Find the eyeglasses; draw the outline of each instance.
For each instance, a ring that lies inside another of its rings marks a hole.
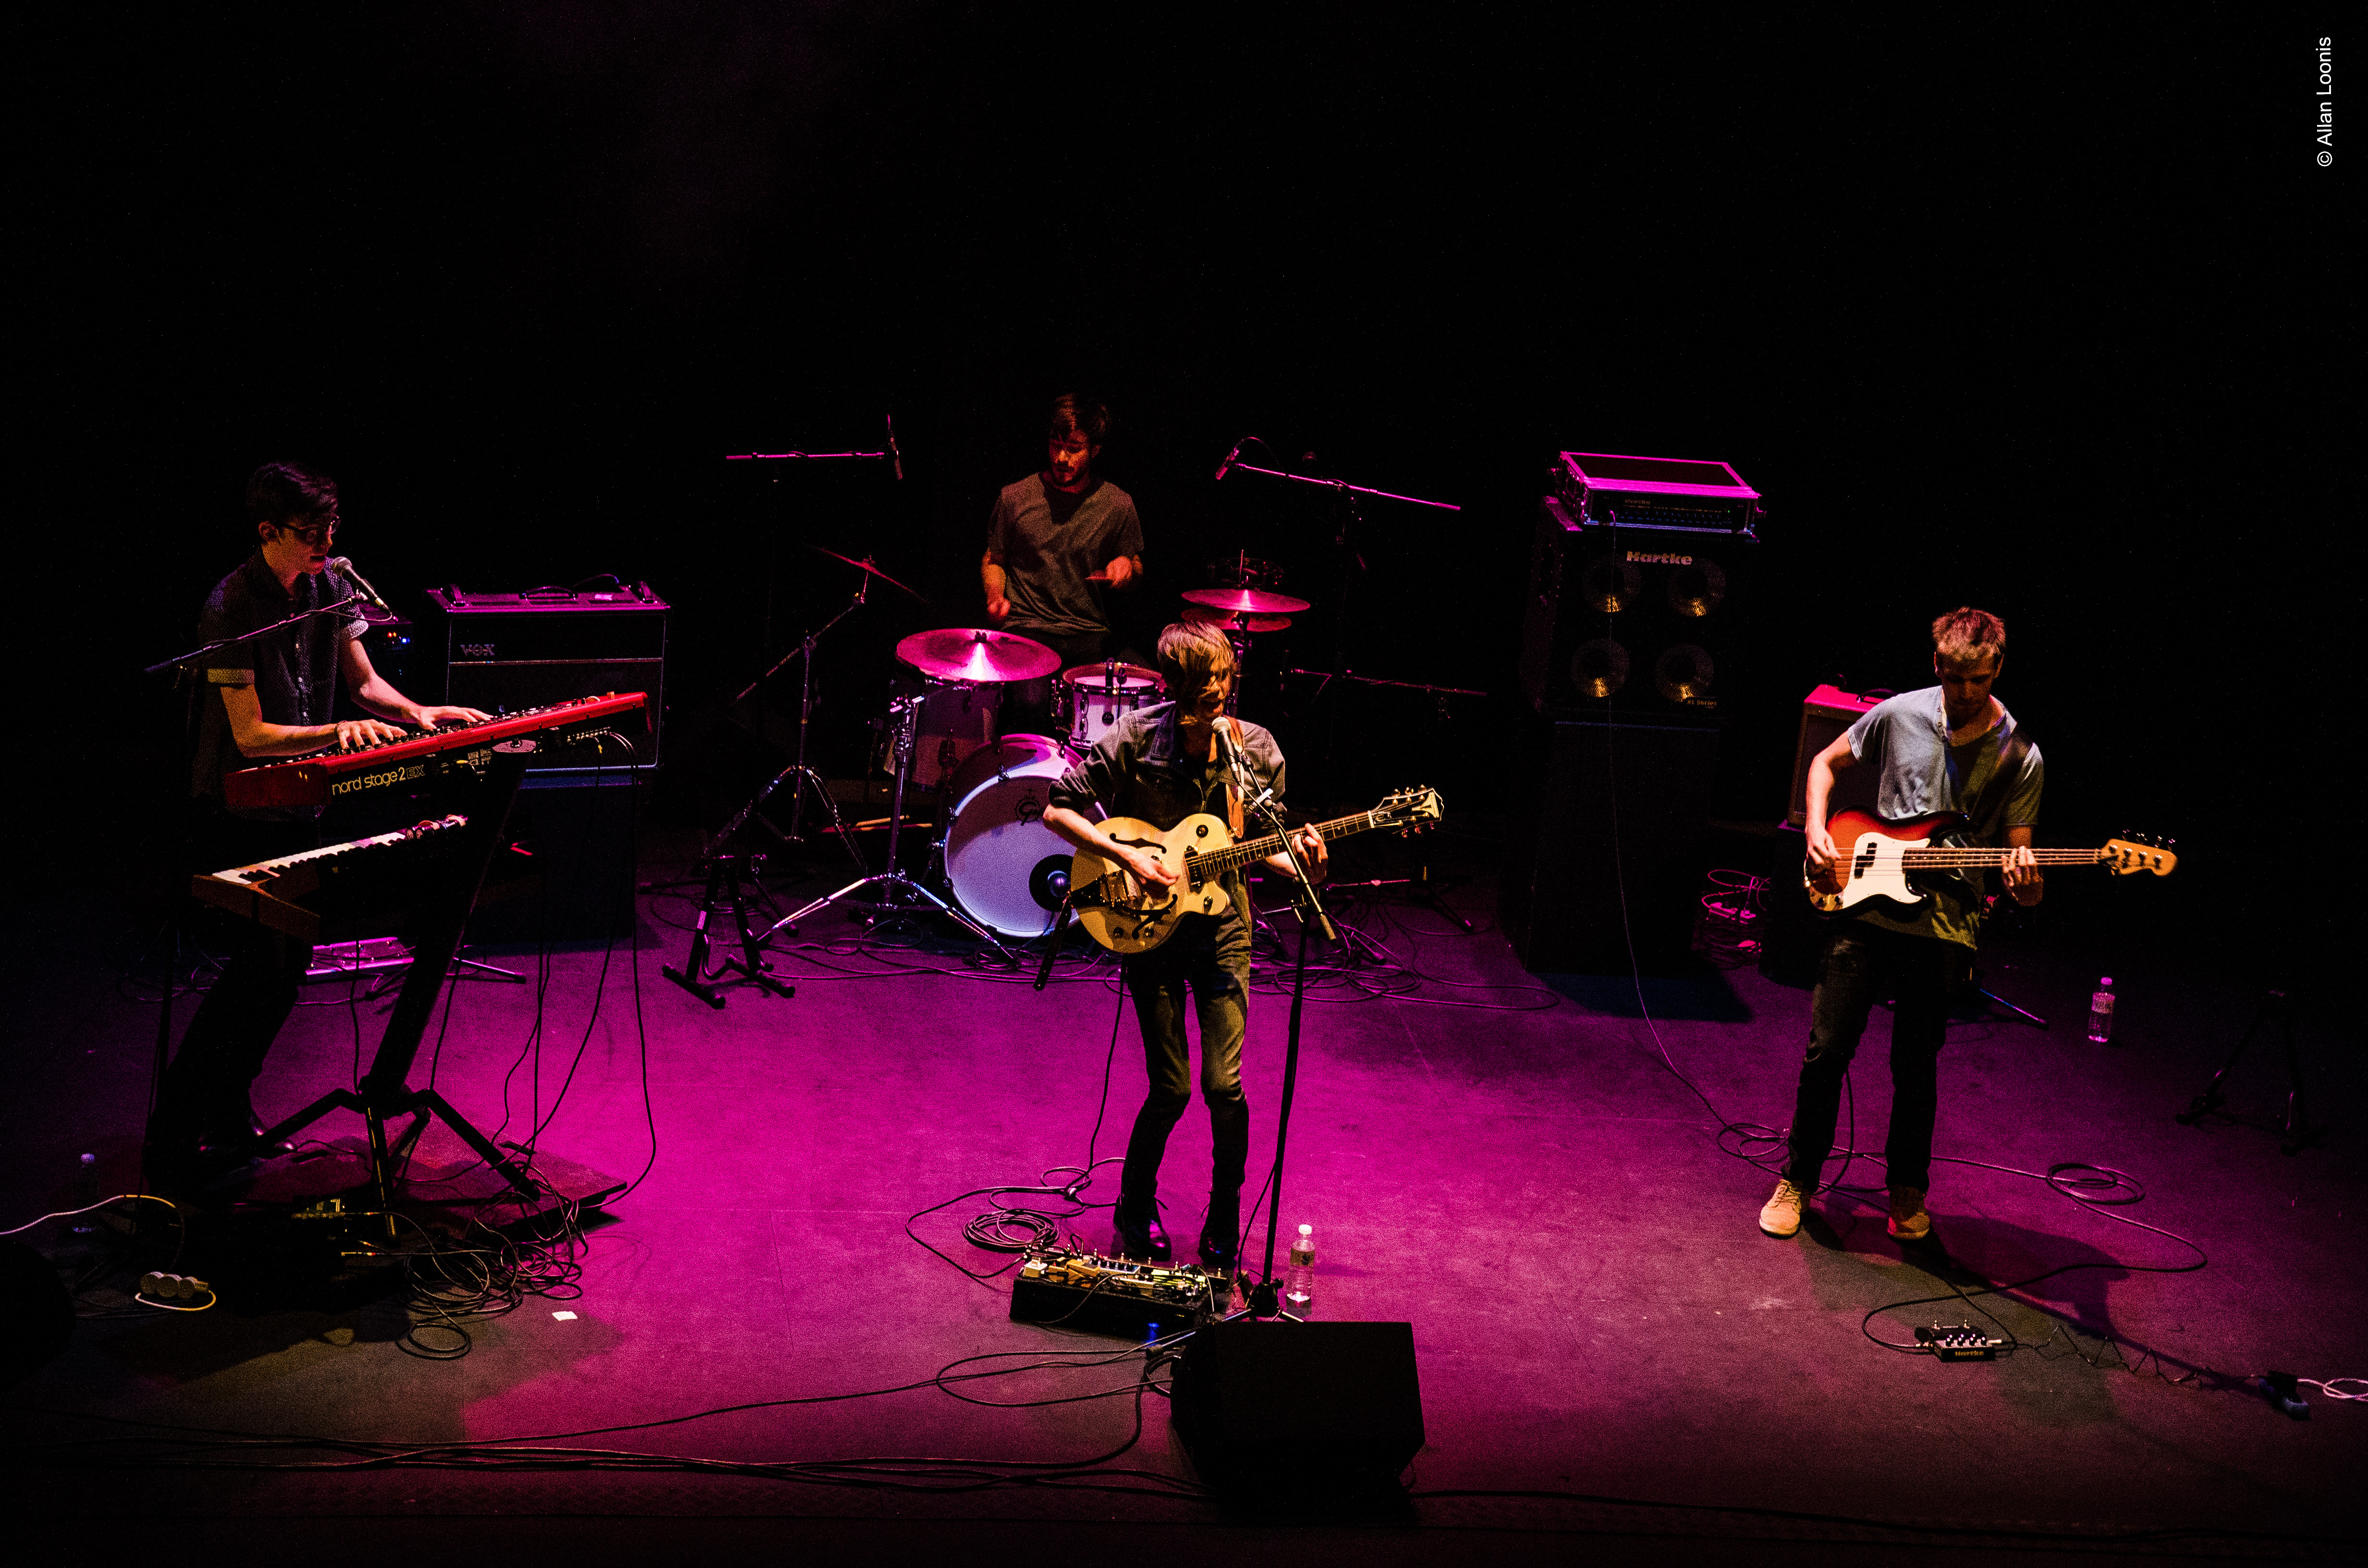
[[[288,524],[275,525],[283,531],[295,537],[309,546],[318,546],[333,536],[339,526],[339,520],[334,514],[316,523],[302,527]]]

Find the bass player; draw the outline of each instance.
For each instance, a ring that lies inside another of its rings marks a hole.
[[[1248,1111],[1240,1074],[1251,950],[1246,889],[1236,869],[1224,879],[1230,903],[1221,915],[1185,914],[1167,942],[1124,959],[1124,974],[1144,1040],[1149,1089],[1127,1144],[1115,1217],[1118,1251],[1124,1256],[1167,1262],[1173,1253],[1156,1202],[1157,1175],[1168,1136],[1191,1099],[1185,1011],[1188,991],[1200,1024],[1202,1096],[1210,1110],[1213,1148],[1210,1193],[1197,1249],[1202,1267],[1229,1275],[1235,1267],[1248,1142]],[[1053,789],[1042,822],[1073,846],[1115,861],[1145,884],[1173,886],[1178,874],[1143,848],[1114,837],[1087,813],[1140,819],[1165,831],[1200,812],[1225,820],[1236,840],[1242,836],[1244,803],[1233,789],[1230,753],[1238,752],[1255,789],[1281,799],[1285,762],[1269,732],[1224,714],[1235,663],[1231,644],[1212,627],[1181,623],[1167,626],[1157,642],[1157,664],[1174,700],[1124,716]],[[1327,846],[1315,827],[1301,827],[1291,839],[1310,876],[1321,881],[1327,872]],[[1293,877],[1288,855],[1276,854],[1266,862],[1279,876]]]
[[[1984,906],[1980,870],[1933,873],[1920,879],[1928,895],[1909,909],[1870,898],[1828,932],[1813,997],[1810,1038],[1798,1077],[1786,1166],[1758,1220],[1763,1233],[1780,1239],[1796,1234],[1833,1142],[1844,1077],[1876,1001],[1894,1000],[1890,1056],[1893,1097],[1884,1152],[1890,1235],[1904,1244],[1922,1241],[1932,1226],[1925,1203],[1937,1107],[1937,1065],[1952,995],[1968,978]],[[1861,764],[1878,769],[1877,814],[1889,821],[1947,811],[1964,813],[1964,843],[2001,846],[1997,865],[2009,895],[2026,908],[2041,902],[2044,884],[2032,849],[2043,783],[2042,754],[1991,691],[2002,665],[2006,629],[1997,616],[1965,606],[1937,618],[1931,627],[1938,685],[1893,697],[1868,711],[1809,763],[1805,789],[1806,853],[1813,872],[1829,871],[1839,854],[1827,825],[1831,791],[1839,772]]]

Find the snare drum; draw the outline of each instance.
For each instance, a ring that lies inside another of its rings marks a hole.
[[[1108,662],[1074,667],[1061,674],[1056,695],[1059,721],[1065,730],[1070,744],[1081,751],[1090,749],[1123,716],[1165,699],[1165,682],[1156,670],[1128,664]]]
[[[1068,771],[1076,758],[1053,737],[1017,733],[973,754],[955,774],[950,794],[957,802],[945,846],[944,869],[956,903],[973,919],[1001,935],[1031,938],[1046,932],[1064,895],[1074,849],[1042,822],[1053,785]]]

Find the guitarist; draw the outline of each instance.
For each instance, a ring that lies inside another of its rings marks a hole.
[[[1844,1076],[1875,1002],[1895,1000],[1891,1037],[1892,1107],[1884,1152],[1890,1235],[1902,1242],[1921,1241],[1931,1230],[1925,1201],[1937,1101],[1937,1066],[1951,994],[1968,978],[1983,908],[1981,873],[1922,874],[1926,897],[1911,909],[1872,898],[1829,931],[1813,999],[1810,1040],[1799,1075],[1784,1174],[1759,1216],[1764,1233],[1785,1238],[1797,1233],[1834,1137]],[[1806,781],[1807,855],[1812,870],[1824,872],[1840,857],[1826,824],[1836,775],[1860,764],[1878,769],[1877,814],[1889,821],[1947,811],[1964,813],[1964,843],[2002,846],[1998,865],[2007,892],[2026,908],[2040,902],[2044,885],[2032,851],[2043,781],[2042,755],[1991,691],[2002,665],[2006,629],[1995,615],[1966,606],[1939,617],[1931,626],[1937,686],[1898,695],[1872,709],[1810,762]]]
[[[1127,1146],[1115,1219],[1118,1249],[1123,1256],[1166,1262],[1172,1253],[1155,1202],[1157,1173],[1170,1132],[1190,1103],[1191,1084],[1185,1024],[1187,994],[1199,1017],[1201,1057],[1201,1088],[1211,1115],[1213,1148],[1210,1197],[1197,1250],[1202,1266],[1230,1274],[1235,1264],[1248,1138],[1248,1111],[1239,1075],[1251,949],[1246,889],[1237,870],[1225,880],[1231,905],[1222,916],[1186,914],[1166,943],[1124,959],[1124,973],[1144,1038],[1149,1089]],[[1087,813],[1142,819],[1165,831],[1198,812],[1225,820],[1237,841],[1242,836],[1244,803],[1233,790],[1229,751],[1238,750],[1256,790],[1281,796],[1285,762],[1269,732],[1224,714],[1235,663],[1229,641],[1212,627],[1180,623],[1168,626],[1158,639],[1156,663],[1175,700],[1125,716],[1053,790],[1042,823],[1073,845],[1117,862],[1146,884],[1171,886],[1178,875],[1145,849],[1114,837]],[[1311,877],[1326,877],[1327,850],[1321,835],[1311,827],[1297,830],[1292,841]],[[1267,862],[1280,876],[1292,876],[1287,856],[1275,855]]]

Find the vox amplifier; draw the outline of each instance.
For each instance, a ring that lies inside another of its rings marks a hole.
[[[497,712],[542,708],[582,697],[634,690],[647,694],[648,737],[635,761],[643,768],[658,763],[663,734],[664,681],[669,608],[644,583],[594,592],[552,588],[517,593],[474,593],[450,586],[428,590],[432,622],[419,633],[426,657],[442,663],[444,702]]]

